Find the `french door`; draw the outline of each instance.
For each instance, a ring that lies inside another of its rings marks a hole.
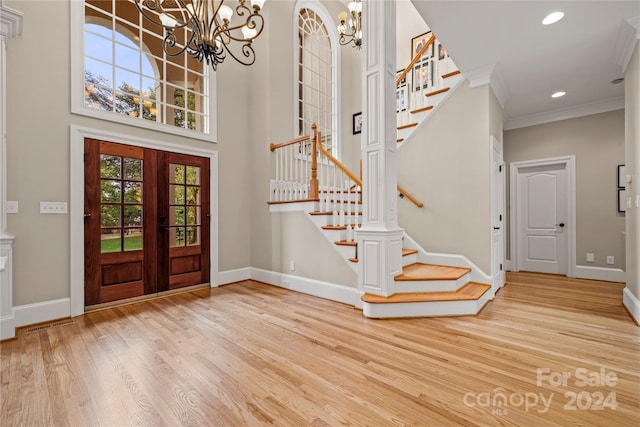
[[[85,139],[85,186],[84,215],[85,255],[85,306],[141,296],[209,282],[210,239],[209,228],[209,159],[205,158],[90,139]]]

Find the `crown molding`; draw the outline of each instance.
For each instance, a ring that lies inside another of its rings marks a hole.
[[[634,50],[637,41],[640,40],[640,16],[632,18],[623,21],[618,34],[618,38],[614,47],[613,54],[613,62],[622,67],[622,72],[625,72]]]
[[[505,121],[504,130],[509,130],[569,119],[596,114],[624,109],[624,97],[622,96],[602,100],[559,109],[524,116],[509,118]]]
[[[465,79],[469,80],[470,88],[474,88],[489,84],[503,109],[506,102],[509,98],[510,94],[504,78],[504,76],[499,65],[494,63],[472,70],[463,72],[462,74]]]
[[[23,14],[20,12],[5,6],[1,4],[0,9],[0,33],[3,39],[9,39],[20,36],[22,33],[23,26],[22,25],[23,18]]]

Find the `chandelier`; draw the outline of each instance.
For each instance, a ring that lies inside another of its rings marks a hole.
[[[338,18],[340,22],[337,28],[340,36],[339,43],[342,45],[346,45],[353,42],[353,47],[359,50],[362,45],[362,28],[361,24],[362,6],[361,0],[354,0],[347,5],[351,16],[348,22],[348,27],[345,23],[348,15],[346,11],[343,11],[338,14]],[[347,30],[351,31],[347,34]]]
[[[135,4],[142,15],[151,22],[164,28],[165,34],[162,48],[168,56],[175,57],[185,53],[200,62],[206,61],[215,71],[219,63],[223,62],[228,54],[241,64],[249,66],[255,62],[255,53],[251,43],[263,32],[264,20],[260,12],[266,0],[250,0],[251,7],[246,5],[247,0],[232,0],[238,3],[234,9],[224,4],[226,0],[135,0]],[[179,29],[187,29],[185,38],[179,36]]]

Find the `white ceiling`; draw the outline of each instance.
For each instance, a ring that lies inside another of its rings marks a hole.
[[[415,7],[446,48],[464,75],[495,64],[492,79],[498,78],[503,93],[506,129],[585,114],[618,109],[623,106],[624,84],[612,85],[611,80],[623,77],[621,66],[615,64],[614,53],[620,38],[625,20],[640,17],[640,1],[451,1],[412,0]],[[560,22],[546,27],[541,24],[542,19],[551,11],[562,11],[566,14]],[[567,91],[567,96],[553,100],[549,95],[558,90]]]

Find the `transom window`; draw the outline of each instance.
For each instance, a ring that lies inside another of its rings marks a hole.
[[[335,71],[334,56],[332,41],[323,21],[316,11],[307,7],[299,9],[297,18],[298,22],[297,45],[298,56],[297,79],[297,130],[300,135],[310,133],[311,123],[316,123],[321,133],[324,147],[338,157],[339,152],[336,139],[337,129],[335,90]]]
[[[84,0],[84,107],[127,116],[141,121],[161,123],[190,131],[205,133],[209,132],[208,113],[209,107],[206,64],[200,63],[185,54],[174,57],[167,56],[162,47],[164,36],[162,28],[143,19],[135,5],[130,0]],[[185,44],[189,29],[176,30],[177,44]]]

